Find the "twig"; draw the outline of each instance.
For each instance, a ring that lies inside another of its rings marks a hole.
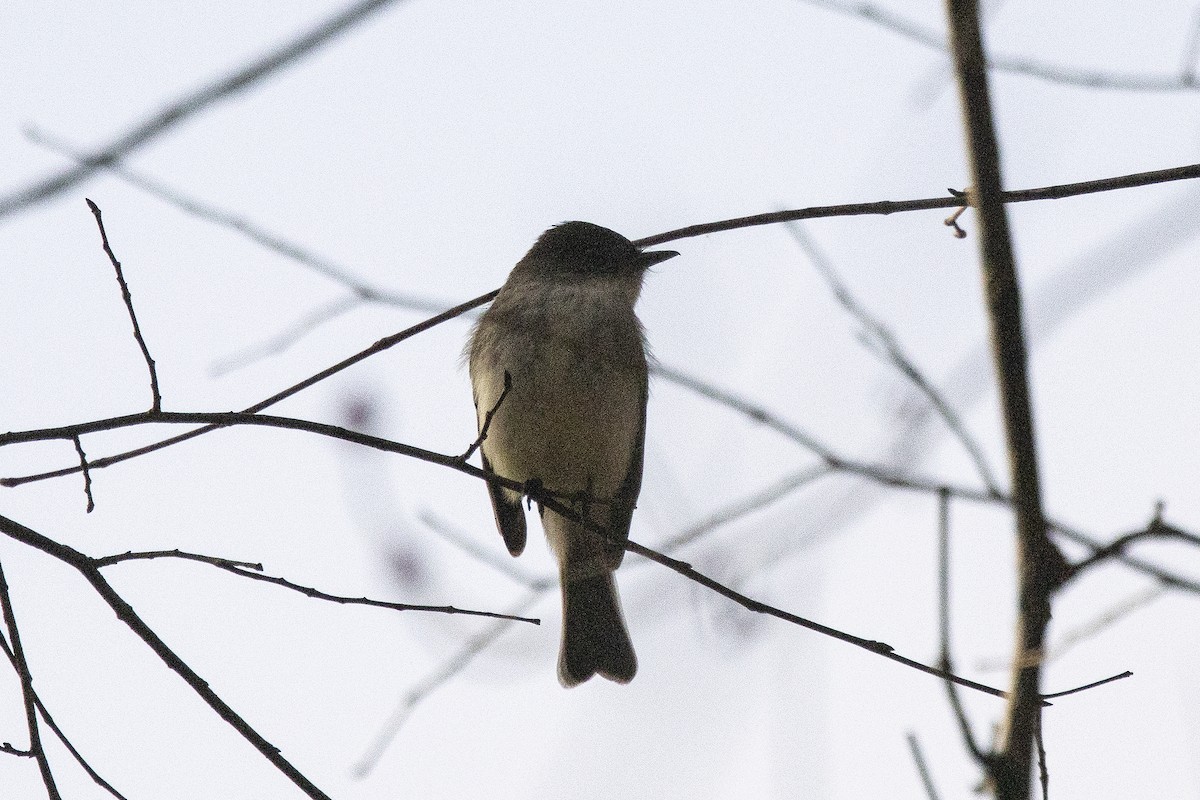
[[[934,784],[917,737],[913,732],[907,732],[906,737],[908,745],[928,800],[941,800]]]
[[[841,279],[831,261],[799,223],[793,222],[785,226],[824,280],[840,305],[862,325],[870,342],[882,350],[882,356],[898,370],[930,403],[973,462],[980,479],[992,494],[1000,495],[1001,489],[978,442],[971,435],[956,412],[907,355],[891,330],[860,303]]]
[[[30,743],[28,751],[37,762],[49,800],[62,800],[50,767],[48,758],[41,741],[32,675],[23,649],[7,583],[2,566],[0,566],[0,607],[8,634],[8,640],[11,644],[11,660],[21,684],[26,716],[26,722]]]
[[[935,494],[945,489],[954,498],[975,502],[1012,507],[1011,495],[1006,494],[995,495],[975,488],[926,478],[886,467],[845,457],[835,453],[811,434],[798,428],[776,414],[746,398],[702,379],[662,364],[651,367],[653,375],[684,387],[779,433],[820,457],[829,469],[859,476],[885,486],[911,491]],[[1116,554],[1117,558],[1126,566],[1153,577],[1171,587],[1200,594],[1200,582],[1165,570],[1154,564],[1123,554]],[[1061,536],[1094,552],[1104,546],[1096,539],[1060,520],[1047,520],[1050,529]],[[5,438],[0,434],[0,446]]]
[[[86,455],[83,449],[80,437],[72,437],[76,451],[80,460],[80,465],[84,481],[85,496],[87,501],[86,513],[92,513],[95,507],[94,498],[92,492],[92,481]]]
[[[94,151],[81,163],[0,198],[0,218],[50,199],[89,177],[98,169],[131,152],[220,100],[244,90],[314,51],[395,0],[363,0],[348,7],[295,38],[227,75],[190,92],[130,127],[127,131]]]
[[[419,513],[420,520],[441,537],[477,561],[504,575],[514,582],[531,590],[545,591],[557,585],[557,578],[550,576],[535,576],[518,567],[517,562],[505,553],[502,557],[495,550],[481,546],[471,537],[430,509],[422,509]]]
[[[968,202],[959,195],[946,198],[898,202],[893,201],[820,207],[759,215],[691,226],[637,240],[640,247],[731,229],[777,223],[797,219],[864,214],[888,214],[905,211],[963,206]],[[1091,181],[1004,193],[1004,202],[1052,199],[1200,177],[1200,164]],[[370,356],[387,349],[404,340],[491,301],[499,293],[497,289],[425,320],[398,333],[380,340],[370,347],[247,409],[251,413],[264,409]],[[171,446],[215,430],[209,426],[139,448],[91,461],[91,468],[98,469]],[[81,470],[79,466],[2,480],[0,485],[11,486],[73,474]]]
[[[1197,88],[1194,80],[1186,73],[1182,76],[1141,74],[1099,70],[1086,70],[1063,65],[1048,64],[1037,59],[998,55],[990,57],[989,66],[991,70],[1027,76],[1050,82],[1099,89],[1154,92],[1191,90]],[[846,0],[803,0],[808,4],[846,15],[857,17],[939,52],[947,52],[946,39],[939,33],[882,7],[868,3]]]
[[[1170,588],[1167,584],[1159,582],[1147,590],[1140,592],[1117,603],[1094,617],[1089,621],[1063,634],[1060,640],[1049,648],[1044,658],[1044,663],[1050,663],[1059,658],[1077,644],[1098,634],[1133,612],[1146,606],[1164,596]]]
[[[35,690],[33,694],[34,702],[42,719],[76,761],[92,779],[96,784],[107,791],[118,800],[128,800],[119,791],[99,775],[73,744],[58,725]],[[0,649],[15,667],[17,663],[14,654],[4,639],[0,635]],[[7,743],[0,745],[0,750],[15,755],[34,757],[32,752],[18,750]]]
[[[1043,729],[1039,720],[1039,724],[1035,730],[1034,735],[1034,741],[1036,746],[1038,767],[1043,800],[1049,800],[1049,779],[1046,752],[1044,745],[1043,734]]]
[[[95,218],[102,240],[103,249],[113,266],[126,308],[132,324],[134,337],[141,350],[148,369],[152,396],[151,412],[161,411],[161,399],[154,360],[151,356],[137,320],[129,287],[124,277],[122,267],[111,248],[103,222],[100,208],[91,199],[84,199]]]
[[[1200,6],[1193,10],[1192,23],[1189,28],[1189,34],[1184,47],[1180,63],[1180,69],[1179,80],[1184,84],[1195,86],[1197,82],[1195,73],[1197,56],[1200,52]]]
[[[939,667],[951,674],[954,669],[951,641],[950,560],[950,494],[942,490],[938,495],[938,600],[939,622]],[[977,743],[963,704],[956,686],[950,681],[946,681],[945,686],[949,702],[965,746],[979,765],[987,769],[992,756],[984,751]]]
[[[208,372],[213,377],[220,377],[263,359],[284,353],[311,331],[353,310],[363,304],[363,299],[357,295],[353,294],[328,302],[310,311],[267,339],[246,347],[213,363]]]
[[[364,778],[373,770],[416,706],[423,700],[468,666],[476,656],[498,639],[509,628],[506,622],[497,622],[469,639],[459,650],[428,675],[405,692],[354,768],[354,775],[359,778]],[[521,601],[510,608],[512,615],[525,614],[542,596],[544,590],[536,589],[529,592]]]
[[[71,438],[82,434],[147,424],[204,424],[204,428],[157,443],[160,448],[201,432],[237,425],[265,426],[307,431],[388,452],[393,452],[448,467],[521,491],[523,487],[461,462],[457,456],[445,455],[331,425],[303,420],[259,414],[162,412],[154,415],[145,412],[55,428],[0,433],[0,447],[17,443]],[[802,471],[781,480],[777,488],[790,481],[796,489],[831,469],[857,475],[889,487],[924,493],[936,493],[944,489],[956,498],[979,503],[1012,506],[1009,495],[994,496],[986,491],[909,474],[840,456],[804,432],[760,406],[699,379],[659,365],[656,375],[691,388],[698,393],[764,424],[814,452],[823,460],[824,466],[809,473]],[[1118,554],[1117,558],[1128,567],[1151,576],[1170,587],[1200,594],[1200,583],[1129,555]],[[1052,530],[1067,539],[1094,551],[1102,547],[1097,540],[1059,520],[1050,520]],[[65,468],[52,473],[30,476],[0,478],[0,486],[17,486],[31,481],[73,473],[79,468]],[[737,503],[752,510],[763,506],[779,496],[767,489]],[[697,535],[740,515],[734,508],[714,513],[712,521],[705,521]],[[679,535],[690,538],[694,535],[685,531]]]
[[[494,417],[511,391],[513,384],[512,377],[509,371],[505,369],[504,376],[504,384],[503,389],[492,408],[487,411],[477,437],[460,458],[464,462],[468,460],[475,451],[479,449],[486,438]]]
[[[402,331],[379,340],[369,347],[256,404],[244,409],[243,414],[255,414],[377,353],[384,351],[409,338],[492,300],[499,293],[497,289],[425,320]],[[224,426],[219,424],[208,424],[201,428],[135,449],[93,460],[90,465],[91,469],[104,468],[123,461],[165,448],[210,432]],[[81,470],[78,466],[41,473],[0,480],[0,485],[11,487],[42,480],[73,474]]]
[[[1083,571],[1114,557],[1121,556],[1130,544],[1143,539],[1176,539],[1195,546],[1200,546],[1200,536],[1163,522],[1160,507],[1144,529],[1122,535],[1107,545],[1093,551],[1090,555],[1070,567],[1068,579],[1073,579]]]
[[[777,618],[853,645],[923,672],[990,695],[1003,698],[1007,696],[1003,691],[938,669],[898,654],[891,645],[878,641],[865,639],[818,623],[750,598],[712,579],[694,569],[690,564],[670,557],[631,540],[626,545],[627,550],[654,561],[715,592],[732,600],[748,610]],[[545,506],[564,516],[571,509],[560,503],[546,499]],[[599,526],[595,526],[597,533],[605,533]],[[584,525],[586,521],[576,515],[579,522]]]
[[[723,231],[781,223],[795,220],[866,215],[889,215],[894,213],[962,207],[969,204],[965,192],[957,191],[945,197],[897,201],[881,201],[813,207],[754,215],[688,226],[634,241],[641,248]],[[1187,180],[1200,177],[1200,164],[1184,166],[1095,180],[1030,189],[1004,191],[999,198],[1004,204],[1066,198],[1107,191],[1138,187],[1179,180]]]
[[[1043,700],[1058,698],[1078,693],[1113,682],[1131,677],[1134,673],[1128,670],[1123,672],[1109,677],[1067,690],[1041,695]]]
[[[35,690],[33,694],[34,701],[39,713],[46,725],[56,736],[81,767],[85,770],[95,783],[107,791],[118,800],[127,800],[124,796],[99,775],[73,744],[57,724]],[[0,649],[16,669],[17,664],[15,656],[5,640],[0,635]],[[33,757],[33,753],[28,751],[21,751],[14,748],[7,742],[0,746],[0,751],[27,757]]]
[[[66,545],[57,542],[4,516],[0,516],[0,531],[14,539],[44,552],[76,569],[116,614],[170,669],[178,674],[201,699],[246,740],[270,763],[313,800],[330,800],[328,796],[315,785],[282,755],[279,749],[269,742],[212,690],[208,683],[182,659],[146,624],[129,604],[114,590],[88,556]]]
[[[99,568],[133,560],[144,560],[162,558],[175,558],[194,561],[211,565],[238,576],[283,587],[314,599],[349,605],[360,605],[402,611],[419,611],[483,617],[536,624],[541,624],[539,619],[514,616],[496,612],[462,609],[452,606],[419,605],[377,600],[365,597],[351,597],[331,594],[314,588],[301,585],[281,577],[262,574],[262,565],[234,561],[176,550],[165,551],[127,552],[123,554],[93,559],[92,564]]]
[[[100,167],[131,185],[193,217],[237,233],[258,245],[305,267],[348,288],[360,301],[375,302],[426,313],[437,313],[449,304],[418,296],[385,290],[369,283],[353,274],[352,270],[312,251],[232,211],[194,197],[129,168],[119,159],[114,159]],[[79,162],[86,160],[86,155],[60,138],[34,127],[28,127],[23,131],[29,140]]]
[[[9,742],[0,742],[0,753],[26,758],[30,758],[34,757],[34,753],[31,751],[19,749]]]
[[[778,479],[771,484],[713,512],[696,522],[689,525],[664,542],[659,548],[666,552],[672,552],[693,543],[709,533],[734,521],[767,507],[809,484],[833,472],[825,463],[799,469]]]
[[[1030,797],[1030,763],[1033,739],[1041,720],[1040,663],[1028,663],[1030,654],[1041,653],[1050,616],[1050,598],[1066,572],[1066,562],[1048,536],[1042,503],[1029,390],[1019,286],[1004,204],[999,151],[993,123],[983,44],[979,25],[977,0],[946,0],[951,47],[959,86],[979,229],[980,255],[1000,398],[1009,456],[1010,480],[1017,531],[1018,585],[1017,636],[1010,695],[1002,738],[990,765],[999,800],[1025,800]]]

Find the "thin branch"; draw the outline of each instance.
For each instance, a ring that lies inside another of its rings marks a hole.
[[[1103,547],[1094,550],[1090,555],[1070,567],[1069,579],[1073,579],[1086,570],[1112,558],[1121,556],[1130,544],[1145,539],[1175,539],[1191,545],[1200,547],[1200,535],[1186,531],[1162,521],[1160,508],[1152,519],[1144,529],[1124,534]]]
[[[885,201],[809,207],[800,209],[766,213],[688,226],[634,241],[640,248],[724,231],[808,219],[869,215],[889,215],[894,213],[953,208],[969,205],[965,192],[953,191],[950,196],[900,201]],[[1132,188],[1200,177],[1200,164],[1184,166],[1095,180],[1030,189],[1003,191],[999,198],[1004,204],[1066,198],[1101,192]]]
[[[362,305],[364,301],[359,295],[353,294],[329,301],[306,313],[269,338],[246,347],[213,363],[209,370],[210,377],[220,377],[264,359],[284,353],[309,333],[326,323],[338,318]]]
[[[829,469],[859,476],[888,487],[930,494],[946,491],[954,498],[972,502],[1012,507],[1011,495],[1006,494],[995,495],[983,490],[928,478],[870,463],[847,458],[835,453],[811,434],[797,427],[759,404],[710,382],[659,363],[650,369],[655,376],[679,385],[773,430],[821,458]],[[1117,554],[1117,558],[1126,566],[1156,579],[1173,588],[1200,594],[1200,582],[1169,572],[1154,564],[1123,554]],[[1047,520],[1050,529],[1061,536],[1094,552],[1104,546],[1096,539],[1060,520]]]
[[[207,431],[241,424],[303,430],[388,452],[394,452],[458,470],[521,491],[523,487],[464,463],[456,456],[445,455],[326,424],[260,414],[162,412],[158,414],[140,413],[60,427],[0,434],[0,447],[17,443],[72,438],[81,434],[146,424],[205,423],[203,428],[157,443],[158,448]],[[830,469],[861,476],[886,486],[924,493],[936,493],[944,489],[954,497],[974,502],[1011,506],[1009,495],[994,496],[985,491],[911,475],[836,455],[810,436],[760,406],[698,379],[660,365],[657,375],[689,386],[702,395],[745,414],[816,452]],[[1167,571],[1154,564],[1123,554],[1116,557],[1125,565],[1155,578],[1170,587],[1200,594],[1200,583]],[[1094,551],[1102,546],[1097,540],[1061,521],[1050,520],[1051,529],[1065,538]],[[32,481],[74,472],[79,468],[66,468],[53,473],[0,479],[0,486],[15,486]],[[757,509],[772,499],[761,493],[746,501]],[[795,489],[809,481],[803,472],[791,477]],[[814,470],[813,479],[820,476]]]
[[[20,680],[26,715],[26,722],[30,743],[28,751],[37,762],[46,791],[47,797],[51,800],[62,800],[50,767],[49,760],[41,741],[32,675],[23,649],[7,583],[2,566],[0,566],[0,607],[11,644],[11,660]]]
[[[1074,646],[1100,633],[1135,611],[1145,607],[1163,597],[1170,588],[1167,584],[1160,582],[1146,590],[1126,598],[1100,613],[1087,622],[1063,634],[1058,642],[1049,647],[1044,657],[1044,663],[1050,663],[1060,658]]]
[[[1193,12],[1192,22],[1189,28],[1189,34],[1184,47],[1180,63],[1179,81],[1194,86],[1196,82],[1196,64],[1197,58],[1200,53],[1200,5]]]
[[[951,643],[950,557],[950,494],[942,490],[938,495],[938,599],[939,621],[939,667],[948,673],[953,673],[954,667]],[[949,702],[965,746],[979,765],[988,769],[992,756],[981,748],[977,742],[957,688],[951,681],[946,681],[945,686]]]
[[[928,800],[941,800],[934,784],[917,737],[913,732],[907,732],[906,739],[908,745]]]
[[[1023,75],[1050,82],[1096,89],[1155,92],[1195,90],[1197,86],[1193,76],[1185,72],[1182,76],[1127,73],[1105,70],[1090,70],[1048,63],[1035,59],[1016,56],[995,55],[989,59],[989,70]],[[944,53],[948,50],[946,39],[941,33],[884,8],[868,3],[846,0],[803,0],[808,4],[849,16],[860,18],[926,47]]]
[[[0,516],[0,531],[15,540],[37,549],[75,568],[117,615],[172,671],[176,672],[201,699],[246,740],[269,762],[313,800],[330,800],[327,794],[323,792],[283,756],[279,749],[269,742],[212,690],[208,683],[171,649],[140,617],[135,611],[111,586],[88,556],[66,545],[57,542],[6,517]]]
[[[211,565],[238,576],[283,587],[313,599],[348,605],[358,605],[402,611],[418,611],[483,617],[536,624],[541,624],[539,619],[514,616],[497,612],[462,609],[452,606],[419,605],[377,600],[365,597],[351,597],[331,594],[314,588],[301,585],[284,578],[263,574],[261,565],[235,561],[176,550],[165,551],[126,552],[122,554],[92,559],[94,566],[101,568],[128,561],[164,558],[174,558],[194,561]]]
[[[474,658],[486,649],[508,629],[507,622],[497,622],[466,641],[459,650],[403,694],[396,706],[354,767],[355,777],[363,778],[370,774],[416,707],[423,700],[468,666]],[[540,598],[545,590],[533,589],[522,600],[510,608],[512,615],[526,614]]]
[[[1049,800],[1049,778],[1046,753],[1043,737],[1043,728],[1039,720],[1039,724],[1034,733],[1034,740],[1036,747],[1040,782],[1043,800]]]
[[[33,690],[33,699],[39,713],[46,725],[56,736],[63,745],[96,784],[107,791],[118,800],[128,800],[119,791],[99,775],[73,744],[57,724],[37,693]],[[14,654],[4,639],[0,635],[0,649],[16,669],[17,662]],[[32,752],[18,750],[7,743],[0,745],[0,750],[15,755],[34,757]]]
[[[244,413],[200,414],[163,412],[153,415],[137,415],[92,423],[102,427],[70,426],[58,430],[58,435],[72,435],[98,429],[110,429],[115,421],[132,425],[148,422],[187,423],[207,422],[218,427],[235,424],[267,426],[309,431],[389,452],[395,452],[453,469],[521,493],[536,502],[603,535],[608,535],[604,528],[583,518],[569,505],[561,501],[553,494],[472,466],[461,459],[326,424],[297,419]],[[737,602],[750,610],[774,616],[859,646],[924,672],[953,680],[963,685],[999,696],[1005,696],[998,690],[959,678],[894,653],[889,645],[856,637],[785,612],[744,596],[699,573],[687,564],[630,541],[626,548],[659,563]],[[25,440],[27,433],[0,435],[0,442]]]
[[[94,498],[92,492],[92,482],[91,475],[86,456],[79,436],[72,437],[75,448],[80,461],[80,466],[84,481],[84,489],[87,502],[86,513],[93,513],[95,506]]]
[[[952,197],[900,202],[887,201],[872,203],[819,207],[760,215],[691,226],[637,240],[640,247],[732,229],[777,223],[798,219],[865,214],[888,214],[905,211],[962,206],[968,201],[960,195]],[[497,289],[425,320],[398,333],[380,340],[370,347],[246,409],[247,414],[260,411],[410,337],[457,317],[494,299]],[[1200,164],[1085,182],[1004,193],[1004,202],[1052,199],[1200,177]],[[94,460],[90,468],[98,469],[171,446],[212,431],[215,427],[209,426],[142,447]],[[12,487],[26,483],[74,474],[80,471],[79,466],[36,474],[0,480],[0,485]]]
[[[1009,455],[1010,480],[1017,531],[1017,631],[1010,697],[1001,741],[989,765],[999,800],[1025,800],[1031,796],[1029,783],[1033,740],[1041,721],[1040,664],[1034,656],[1041,653],[1050,616],[1050,598],[1067,571],[1066,561],[1048,536],[1041,495],[1018,280],[1004,204],[999,150],[994,128],[977,0],[946,0],[951,47],[958,83],[972,178],[972,203],[977,209],[980,254],[1000,400]]]
[[[463,461],[468,460],[486,439],[494,417],[511,391],[513,384],[512,377],[509,371],[505,369],[504,376],[504,386],[494,405],[487,411],[477,437],[468,448],[460,457]]]
[[[499,293],[498,289],[461,304],[392,335],[380,339],[373,345],[243,410],[242,414],[255,414],[371,356],[388,349],[409,338],[492,300]],[[218,429],[225,425],[209,424],[201,428],[135,449],[93,460],[90,465],[91,469],[105,468],[114,464],[177,444]],[[73,474],[81,470],[78,466],[13,478],[0,479],[0,485],[12,487],[32,482]],[[6,438],[0,434],[0,441]]]
[[[882,642],[862,638],[815,622],[753,599],[730,588],[695,570],[690,564],[670,557],[631,540],[627,544],[626,549],[651,560],[735,602],[748,610],[777,618],[853,645],[920,671],[990,695],[1003,698],[1007,696],[1003,691],[947,672],[903,656],[895,652],[892,646]],[[571,509],[558,502],[547,499],[545,506],[564,516]],[[595,526],[598,533],[605,533],[599,526]],[[579,523],[587,523],[584,519],[578,518]]]
[[[161,399],[154,359],[152,358],[140,328],[135,312],[129,287],[124,277],[121,265],[110,246],[100,209],[91,199],[84,199],[95,218],[102,240],[103,249],[113,266],[126,308],[132,324],[134,337],[141,350],[148,369],[152,396],[151,412],[161,411]]]
[[[318,49],[395,0],[365,0],[350,6],[309,30],[227,75],[190,92],[130,127],[127,131],[94,151],[81,163],[40,180],[0,198],[0,218],[53,198],[91,176],[96,170],[125,156],[217,102],[245,90]]]
[[[1058,698],[1078,693],[1085,691],[1120,680],[1132,677],[1134,673],[1128,670],[1123,672],[1109,677],[1067,690],[1041,695],[1043,700]]]
[[[520,568],[515,560],[506,553],[502,556],[494,549],[480,546],[476,540],[430,509],[424,509],[419,512],[420,520],[442,538],[469,556],[520,585],[532,590],[546,591],[557,585],[557,578],[552,576],[535,576]]]
[[[34,758],[34,753],[30,751],[17,748],[9,742],[0,742],[0,753],[26,758]]]
[[[353,274],[352,270],[312,251],[302,245],[273,232],[235,212],[201,200],[129,168],[118,158],[100,167],[131,185],[193,217],[234,232],[268,250],[293,261],[348,288],[361,302],[374,302],[426,313],[435,313],[446,307],[447,303],[435,301],[424,297],[386,290],[371,284]],[[37,128],[27,127],[24,132],[28,140],[82,163],[88,158],[76,148],[59,138]],[[320,319],[314,325],[328,320]]]
[[[930,403],[973,462],[980,479],[991,493],[999,496],[1001,489],[980,446],[967,429],[956,412],[907,355],[891,330],[860,303],[841,279],[831,261],[799,223],[793,222],[785,226],[829,287],[838,303],[863,326],[867,338],[873,349],[898,370]]]
[[[832,473],[831,469],[824,463],[798,469],[782,477],[765,487],[710,513],[698,521],[691,524],[660,545],[660,549],[671,552],[691,544],[715,530],[757,511],[764,509],[815,481]]]

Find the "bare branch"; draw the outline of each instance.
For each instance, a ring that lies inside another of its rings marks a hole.
[[[337,263],[230,210],[202,200],[129,168],[119,159],[114,159],[100,167],[131,185],[193,217],[236,233],[268,250],[293,261],[348,288],[360,302],[374,302],[426,313],[437,313],[449,304],[424,297],[386,290],[371,284],[356,276],[350,268]],[[88,157],[61,139],[36,128],[25,128],[25,136],[33,142],[81,163]]]
[[[514,582],[531,590],[546,591],[557,586],[557,578],[552,576],[535,576],[517,566],[517,562],[506,553],[501,555],[494,550],[481,546],[471,537],[430,509],[424,509],[419,512],[420,520],[441,537],[477,561],[504,575]]]
[[[941,800],[934,784],[917,737],[914,733],[910,732],[905,735],[908,745],[928,800]]]
[[[808,218],[865,214],[888,214],[903,211],[962,206],[967,202],[960,194],[949,198],[900,202],[886,201],[875,203],[820,207],[746,217],[678,229],[639,240],[635,243],[644,246],[721,231]],[[408,338],[465,313],[494,299],[499,290],[495,290],[425,320],[398,333],[380,340],[370,347],[246,409],[246,414],[260,411]],[[1200,177],[1200,165],[1189,166],[1087,182],[1005,193],[1003,202],[1019,202],[1038,199],[1051,199]],[[216,427],[209,426],[139,448],[94,460],[90,468],[98,469],[171,446],[212,431]],[[73,474],[80,471],[79,466],[2,480],[0,485],[11,486]]]
[[[705,380],[659,363],[651,369],[657,378],[666,379],[770,428],[820,457],[829,469],[856,475],[885,486],[911,491],[934,494],[945,491],[955,498],[975,502],[1012,507],[1012,500],[1008,494],[995,495],[983,490],[932,479],[870,463],[847,458],[835,453],[809,433],[800,429],[759,404]],[[1170,587],[1200,594],[1200,583],[1129,555],[1119,553],[1115,556],[1126,566],[1153,577]],[[1105,546],[1098,540],[1061,520],[1047,520],[1050,529],[1057,534],[1094,552]],[[0,446],[4,436],[0,435]]]
[[[175,672],[224,720],[256,749],[262,756],[313,800],[330,800],[328,796],[314,784],[283,756],[279,749],[270,743],[213,691],[209,684],[172,650],[140,617],[135,611],[111,586],[88,556],[66,545],[57,542],[6,517],[0,516],[0,531],[11,538],[42,551],[76,569],[116,614],[171,670]]]
[[[222,358],[210,367],[209,374],[214,377],[220,377],[259,361],[285,352],[309,333],[321,326],[361,306],[365,302],[357,295],[353,294],[329,301],[306,313],[269,338],[246,347],[237,352]]]
[[[1028,76],[1049,82],[1098,89],[1155,92],[1186,91],[1199,89],[1191,72],[1185,72],[1179,76],[1130,73],[1102,70],[1089,70],[1047,63],[1036,59],[1014,56],[994,55],[989,60],[989,70]],[[860,18],[924,46],[945,53],[948,49],[946,41],[942,34],[882,7],[868,3],[846,0],[803,0],[808,4],[846,15]]]
[[[1085,691],[1120,680],[1128,678],[1133,676],[1133,672],[1128,670],[1123,672],[1109,677],[1067,690],[1041,695],[1043,700],[1058,698],[1078,693]]]
[[[950,559],[950,494],[941,490],[938,494],[938,599],[939,621],[939,667],[949,674],[954,670],[951,642]],[[947,696],[965,746],[979,765],[988,768],[992,756],[978,745],[956,686],[950,681],[945,681]]]
[[[360,605],[402,611],[419,611],[483,617],[536,624],[541,624],[539,619],[514,616],[496,612],[461,609],[451,606],[418,605],[378,600],[362,597],[357,598],[332,594],[310,587],[300,585],[284,578],[262,574],[262,565],[235,561],[176,550],[164,551],[127,552],[123,554],[92,559],[92,564],[99,568],[134,560],[145,560],[163,558],[174,558],[194,561],[211,565],[238,576],[283,587],[314,599],[349,605]]]
[[[78,456],[80,461],[80,467],[83,475],[85,496],[87,501],[86,513],[93,513],[95,506],[94,498],[92,492],[92,484],[91,475],[86,455],[82,447],[81,439],[75,435],[72,439]]]
[[[494,417],[511,391],[513,383],[511,373],[505,369],[504,376],[504,387],[495,403],[486,413],[477,437],[460,458],[464,461],[468,460],[482,445],[486,438]]]
[[[1025,800],[1031,796],[1029,783],[1033,740],[1041,722],[1040,663],[1030,663],[1032,655],[1041,653],[1050,616],[1050,598],[1067,571],[1066,561],[1048,536],[1042,502],[1031,408],[1019,286],[1004,203],[999,150],[994,129],[977,0],[947,0],[948,25],[964,120],[973,187],[972,198],[978,213],[980,253],[1000,399],[1009,454],[1010,480],[1017,531],[1018,613],[1012,683],[1003,734],[989,766],[999,800]]]
[[[915,669],[981,692],[1002,698],[1007,696],[1004,692],[989,686],[954,675],[903,656],[895,652],[892,646],[882,642],[864,639],[824,625],[752,599],[700,573],[687,563],[670,557],[631,540],[627,544],[626,549],[662,565],[707,588],[732,600],[748,610],[777,618],[853,645]],[[547,501],[545,506],[564,515],[571,510],[560,503]],[[599,526],[595,526],[597,533],[605,533]],[[587,523],[580,517],[576,521]]]
[[[131,294],[120,264],[111,248],[103,222],[100,208],[91,199],[86,199],[86,203],[94,215],[102,240],[103,249],[113,266],[126,308],[132,324],[134,337],[141,350],[148,369],[152,396],[151,410],[156,412],[161,410],[161,399],[154,360],[151,356],[139,325],[133,306]]]
[[[1049,779],[1046,752],[1044,745],[1043,734],[1043,729],[1039,719],[1039,724],[1034,733],[1034,740],[1036,747],[1040,782],[1043,800],[1049,800]]]
[[[432,672],[404,693],[384,724],[354,767],[354,774],[360,778],[366,777],[374,768],[417,705],[469,665],[475,657],[486,649],[508,629],[508,623],[501,621],[489,626],[483,631],[467,640],[461,648]],[[525,614],[540,598],[545,590],[535,588],[509,610],[515,615]]]
[[[377,353],[384,351],[409,338],[492,300],[500,290],[496,290],[461,304],[392,335],[379,340],[369,347],[246,409],[241,413],[252,415],[281,401]],[[93,460],[90,469],[104,468],[123,461],[165,448],[210,432],[225,425],[207,423],[204,427],[135,449]],[[0,485],[11,487],[33,482],[73,474],[82,470],[78,467],[72,467],[42,473],[0,480]],[[0,440],[6,438],[0,434]]]
[[[96,784],[107,791],[118,800],[128,800],[123,795],[97,773],[87,760],[82,755],[57,724],[37,693],[33,690],[33,699],[39,713],[46,725],[56,736],[63,745]],[[33,757],[33,752],[17,750],[8,743],[2,743],[0,747],[0,752],[6,752],[10,754],[28,757]],[[4,639],[0,635],[0,649],[16,668],[17,662],[14,654]]]
[[[688,226],[634,241],[640,248],[724,231],[808,219],[868,215],[889,215],[894,213],[962,207],[969,204],[965,192],[955,191],[945,197],[898,201],[882,201],[813,207],[754,215]],[[1043,200],[1058,199],[1200,177],[1200,164],[1184,166],[1095,180],[1023,190],[1003,191],[998,199],[1005,204]]]
[[[784,226],[808,256],[810,261],[824,280],[841,306],[862,325],[871,349],[895,367],[930,403],[973,462],[980,479],[991,493],[999,495],[1002,489],[993,474],[980,445],[968,431],[956,412],[907,355],[891,330],[860,303],[841,279],[830,260],[797,221]]]
[[[1200,6],[1194,9],[1189,34],[1181,58],[1179,80],[1183,83],[1194,86],[1196,82],[1196,64],[1197,58],[1200,53]]]
[[[229,74],[192,91],[136,124],[113,140],[93,151],[82,163],[43,179],[0,198],[0,218],[48,200],[88,178],[98,169],[123,157],[215,103],[250,87],[318,49],[394,0],[364,0],[352,5],[290,41]]]
[[[1068,579],[1073,579],[1086,570],[1114,557],[1120,557],[1130,544],[1145,539],[1175,539],[1194,546],[1200,546],[1200,536],[1163,522],[1161,515],[1162,509],[1161,504],[1152,519],[1144,529],[1124,534],[1103,547],[1094,550],[1090,555],[1071,567]]]
[[[11,652],[11,660],[20,680],[26,715],[26,721],[30,744],[27,752],[37,761],[47,796],[51,800],[62,800],[50,767],[48,758],[41,741],[32,675],[23,649],[7,583],[2,566],[0,566],[0,607],[11,646],[6,646],[5,650]]]

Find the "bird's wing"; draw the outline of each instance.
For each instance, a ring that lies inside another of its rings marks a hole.
[[[609,520],[609,529],[623,544],[628,540],[631,521],[641,487],[643,471],[647,400],[648,388],[643,382],[640,401],[640,418],[626,474],[615,496]],[[615,569],[621,563],[625,550],[614,545],[614,549],[609,555],[611,568]]]
[[[511,555],[518,556],[523,552],[527,540],[526,521],[519,494],[514,501],[512,494],[497,484],[488,483],[489,494],[498,528]],[[493,471],[485,452],[481,452],[484,470]]]

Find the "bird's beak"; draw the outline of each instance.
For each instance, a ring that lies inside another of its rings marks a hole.
[[[678,251],[646,251],[640,253],[637,260],[638,265],[643,269],[647,269],[652,266],[679,255]]]

